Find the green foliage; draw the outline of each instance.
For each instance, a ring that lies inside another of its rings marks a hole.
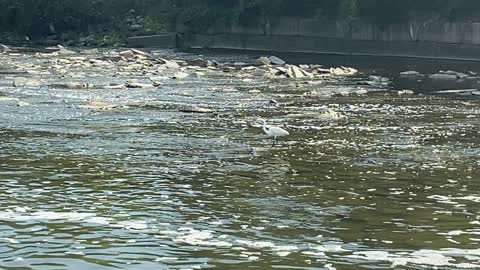
[[[416,13],[428,13],[452,21],[480,21],[480,0],[431,0],[427,1],[415,0],[279,0],[0,0],[0,32],[14,32],[19,35],[27,35],[31,37],[42,37],[52,34],[61,34],[69,32],[87,33],[105,29],[112,32],[126,33],[130,30],[132,18],[141,17],[140,23],[147,33],[153,33],[168,30],[174,30],[177,23],[184,23],[191,31],[198,32],[205,31],[214,25],[230,26],[239,24],[249,26],[262,24],[278,16],[322,17],[336,20],[347,25],[351,25],[358,19],[372,22],[383,27],[415,18]]]

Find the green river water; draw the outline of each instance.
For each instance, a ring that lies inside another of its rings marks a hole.
[[[305,82],[228,76],[214,72],[181,80],[164,80],[160,87],[152,89],[70,89],[48,86],[12,87],[12,79],[18,76],[17,71],[4,70],[0,84],[0,269],[256,269],[480,269],[480,243],[479,100],[473,96],[441,96],[418,87],[413,95],[397,95],[401,83],[395,82],[390,86],[359,86],[357,82],[366,78],[368,73],[356,77]],[[80,78],[95,82],[127,80],[131,75],[106,68],[82,72]],[[274,125],[283,125],[290,133],[274,146],[257,124],[259,117]],[[47,59],[27,54],[0,57],[4,67],[10,63],[34,64],[48,69]],[[183,104],[200,104],[216,111],[204,114],[181,112],[176,108]],[[121,106],[112,110],[91,110],[82,106],[93,100],[107,101]],[[66,76],[42,75],[50,80],[61,82]],[[17,100],[27,102],[28,106],[18,106]],[[278,107],[269,102],[272,98],[278,102]],[[66,78],[78,78],[69,73]]]

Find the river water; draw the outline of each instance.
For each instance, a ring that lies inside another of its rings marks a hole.
[[[411,83],[395,79],[391,85],[359,86],[358,82],[367,78],[371,69],[353,78],[302,81],[228,76],[215,72],[179,80],[164,80],[159,88],[129,89],[71,89],[43,85],[36,87],[12,87],[12,80],[19,75],[17,70],[4,70],[0,87],[0,269],[346,269],[479,269],[480,265],[479,100],[472,96],[446,96],[434,94],[431,90],[445,88],[445,84],[418,83],[414,95],[400,95],[396,92]],[[105,69],[59,75],[37,75],[48,68],[48,57],[20,54],[0,56],[3,66],[21,63],[25,71],[31,62],[38,66],[33,77],[60,82],[66,78],[81,78],[90,82],[130,80],[126,73]],[[282,125],[291,133],[274,145],[257,125],[259,117],[274,125]],[[199,114],[178,111],[182,104],[199,104],[215,109],[214,113]],[[93,100],[101,100],[120,106],[112,110],[91,110],[83,106]]]

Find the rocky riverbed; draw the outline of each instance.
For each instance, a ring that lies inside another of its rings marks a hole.
[[[404,84],[399,78],[360,68],[314,64],[290,64],[278,57],[207,56],[166,51],[123,49],[92,49],[54,47],[41,49],[11,48],[0,55],[0,268],[55,269],[246,269],[250,268],[353,269],[366,268],[389,269],[479,269],[480,200],[479,169],[479,104],[474,73],[448,80],[455,88],[442,81],[441,87],[433,86],[440,78],[429,78],[433,73],[453,75],[450,71],[408,75]],[[290,131],[275,147],[259,126],[259,118]],[[427,82],[433,90],[426,91],[423,87]]]

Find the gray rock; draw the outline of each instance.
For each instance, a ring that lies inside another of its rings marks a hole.
[[[265,65],[269,65],[273,62],[267,57],[261,57],[256,60],[256,65],[262,66]]]
[[[197,58],[195,59],[194,59],[189,62],[191,66],[192,65],[195,66],[206,67],[208,66],[208,62],[205,60],[201,58]]]
[[[233,66],[234,65],[236,67],[243,67],[247,65],[245,62],[234,62]]]
[[[129,82],[125,83],[125,85],[127,88],[150,88],[154,86],[152,84],[148,84],[136,82]]]
[[[457,75],[448,74],[444,74],[438,73],[439,74],[434,74],[429,76],[430,79],[435,80],[456,80],[458,79]]]
[[[405,77],[419,77],[422,75],[419,72],[415,71],[403,71],[405,72],[401,72],[400,75],[400,76]]]
[[[196,105],[186,105],[179,109],[179,111],[183,112],[192,113],[210,113],[214,112],[212,109],[200,107]]]
[[[0,44],[0,52],[5,53],[11,52],[13,50],[9,49],[11,48],[3,44]]]
[[[273,65],[285,65],[286,63],[285,61],[275,56],[270,56],[269,59]]]

